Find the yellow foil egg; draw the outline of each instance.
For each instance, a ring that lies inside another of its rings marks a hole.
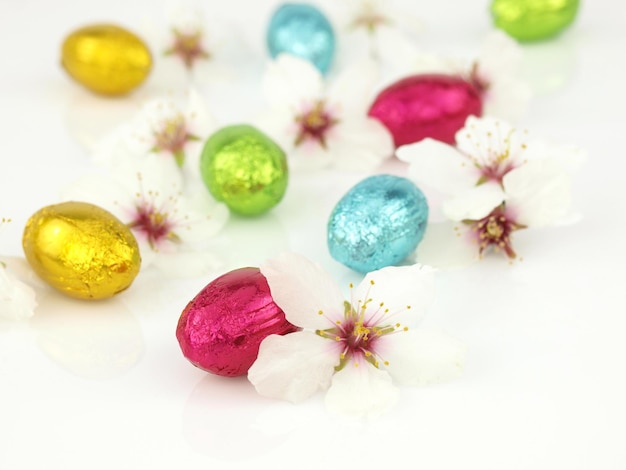
[[[120,95],[130,92],[144,81],[150,72],[152,65],[152,59],[149,49],[139,37],[127,30],[111,24],[99,24],[84,27],[73,32],[63,41],[61,62],[63,67],[72,78],[87,88],[97,93],[108,95]]]
[[[50,285],[69,296],[82,299],[101,299],[110,297],[128,288],[139,272],[141,261],[139,249],[136,240],[128,227],[106,210],[92,204],[81,202],[66,202],[42,208],[30,217],[25,227],[22,243],[26,259],[37,274]]]

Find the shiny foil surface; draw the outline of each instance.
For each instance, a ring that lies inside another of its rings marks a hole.
[[[280,202],[286,190],[288,181],[288,172],[286,156],[283,150],[272,140],[260,131],[250,125],[233,125],[222,128],[209,137],[202,152],[200,166],[203,181],[215,199],[222,201],[234,212],[243,215],[256,215],[266,212]]]
[[[326,73],[331,66],[335,51],[335,34],[329,21],[322,12],[312,5],[306,4],[287,3],[278,8],[273,15],[269,24],[266,37],[268,47],[271,57],[275,57],[281,53],[288,53],[310,61],[321,73]]]
[[[375,175],[363,180],[347,192],[336,205],[329,219],[327,227],[327,244],[332,257],[346,266],[359,272],[365,273],[384,267],[398,264],[413,252],[423,237],[426,228],[429,210],[426,198],[418,188],[408,179],[391,175]]]
[[[45,281],[53,287],[69,296],[82,299],[101,299],[110,297],[128,288],[138,274],[141,263],[140,253],[136,240],[130,230],[112,214],[97,206],[82,202],[67,202],[44,207],[31,216],[27,222],[23,235],[23,249],[27,260],[35,272]]]
[[[147,78],[152,66],[152,58],[148,47],[138,36],[123,28],[109,24],[97,24],[80,28],[69,35],[62,44],[61,59],[62,66],[72,78],[85,87],[97,93],[107,95],[121,95],[129,92],[141,84]]]
[[[466,118],[470,115],[480,116],[482,112],[481,92],[473,85],[459,77],[436,74],[421,74],[408,77],[394,83],[380,92],[373,102],[368,114],[382,122],[392,134],[396,147],[416,142],[428,137],[450,144],[454,144],[456,132],[464,126]]]
[[[579,0],[493,0],[491,6],[491,13],[496,27],[500,28],[513,37],[521,41],[535,41],[545,39],[556,35],[568,27],[575,20],[579,7]]]
[[[287,321],[283,312],[273,301],[267,281],[258,268],[247,267],[232,271],[217,278],[200,291],[197,295],[186,307],[182,313],[177,326],[176,335],[184,356],[197,367],[212,373],[223,376],[239,376],[245,374],[256,359],[261,341],[271,334],[285,335],[298,329]]]

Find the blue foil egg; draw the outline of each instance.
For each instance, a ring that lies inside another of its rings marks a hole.
[[[326,73],[332,62],[335,49],[335,35],[331,24],[322,12],[312,5],[296,3],[286,3],[279,7],[273,15],[270,21],[267,33],[267,42],[270,54],[273,58],[282,53],[288,53],[310,61],[321,73]]]
[[[333,258],[350,268],[363,273],[398,264],[414,251],[423,237],[426,228],[429,210],[426,198],[416,185],[406,178],[390,175],[376,175],[367,178],[357,184],[344,195],[334,208],[328,222],[327,231],[327,242],[330,253]]]

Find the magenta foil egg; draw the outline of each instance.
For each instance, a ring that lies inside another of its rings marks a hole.
[[[184,356],[197,367],[212,373],[223,376],[238,376],[246,374],[257,357],[260,344],[268,335],[275,334],[283,335],[299,330],[286,320],[284,313],[273,301],[267,281],[258,268],[247,267],[231,271],[219,277],[204,287],[186,307],[182,313],[177,326],[176,335]]]
[[[398,81],[384,89],[377,95],[369,111],[369,115],[379,120],[392,134],[396,147],[416,142],[428,137],[450,144],[454,144],[456,132],[463,127],[467,117],[471,115],[480,116],[482,112],[482,93],[476,86],[460,77],[440,74],[424,74],[411,76]]]

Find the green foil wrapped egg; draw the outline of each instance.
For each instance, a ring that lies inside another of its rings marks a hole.
[[[545,39],[560,33],[574,21],[579,8],[579,0],[493,0],[491,6],[491,12],[496,26],[520,41],[535,41]]]
[[[286,190],[288,179],[288,172],[286,156],[283,150],[274,141],[257,129],[249,125],[232,125],[223,128],[211,135],[206,142],[201,157],[200,168],[203,181],[215,199],[222,201],[235,213],[249,216],[261,214],[271,209],[281,200]]]

